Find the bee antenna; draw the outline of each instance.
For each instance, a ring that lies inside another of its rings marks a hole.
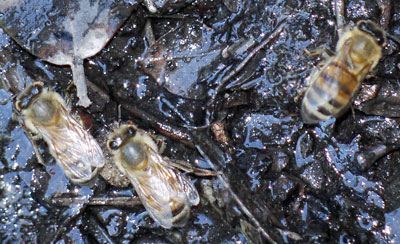
[[[118,126],[122,125],[121,124],[122,119],[121,104],[118,104],[117,111],[118,109]]]

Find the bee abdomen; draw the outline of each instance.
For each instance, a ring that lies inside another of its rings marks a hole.
[[[185,202],[186,203],[180,202],[174,202],[172,209],[173,222],[173,226],[176,227],[183,227],[187,222],[190,216],[190,206]]]
[[[302,102],[301,115],[305,123],[312,124],[327,120],[332,117],[339,117],[341,114],[349,104],[359,86],[359,79],[345,67],[334,61],[325,66],[320,72],[313,82],[311,80],[311,87],[309,87]]]

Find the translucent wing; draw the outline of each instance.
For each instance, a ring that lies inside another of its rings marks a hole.
[[[348,65],[351,65],[351,59],[348,54],[349,45],[345,44],[337,53],[334,57],[331,57],[328,61],[318,73],[318,76],[313,86],[325,92],[318,93],[319,97],[318,101],[313,101],[320,107],[324,107],[326,103],[336,99],[338,95],[342,97],[341,93],[343,92],[340,88],[341,81],[353,80],[353,75],[349,69]]]
[[[130,172],[130,171],[127,172],[143,204],[153,219],[160,223],[161,226],[165,228],[170,228],[174,226],[183,226],[189,217],[190,206],[198,204],[200,199],[197,191],[191,181],[184,177],[182,173],[168,165],[161,156],[152,150],[150,148],[147,152],[148,167],[144,170]]]
[[[104,165],[105,160],[101,148],[91,135],[63,108],[61,107],[60,121],[54,126],[48,127],[36,126],[37,129],[47,143],[52,154],[63,169],[67,177],[74,183],[83,183],[92,179],[96,174],[98,169]]]

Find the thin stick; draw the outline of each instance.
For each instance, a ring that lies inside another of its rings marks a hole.
[[[339,39],[341,38],[345,24],[345,20],[344,13],[345,15],[344,6],[344,0],[336,0],[335,3],[335,10],[337,25],[337,30]]]
[[[270,42],[276,38],[286,25],[286,19],[284,19],[274,31],[264,40],[258,45],[240,62],[238,66],[231,70],[228,74],[223,77],[221,81],[221,85],[219,86],[219,90],[224,88],[226,82],[227,82],[231,79],[245,67],[248,63],[259,51],[267,46]]]
[[[226,189],[229,191],[233,198],[236,203],[248,218],[256,225],[257,229],[266,239],[272,243],[276,243],[264,229],[259,222],[252,214],[239,198],[233,191],[225,177],[224,174],[217,174],[218,179],[219,179]],[[214,171],[218,172],[218,170],[208,157],[198,145],[196,145],[196,147],[202,157],[207,161],[210,166]]]
[[[392,0],[377,0],[377,3],[378,5],[381,9],[381,15],[380,24],[382,28],[386,31],[387,31],[389,26],[392,9]]]
[[[137,197],[131,197],[125,196],[123,197],[113,197],[109,198],[101,197],[92,197],[88,203],[88,205],[93,206],[110,206],[127,207],[131,207],[141,205],[141,200]],[[72,204],[80,204],[85,202],[85,201],[84,197],[80,196],[82,197],[72,197],[58,198],[54,198],[50,201],[52,205],[61,206],[69,206]]]
[[[79,211],[72,212],[70,216],[68,216],[65,218],[63,223],[62,223],[57,227],[57,231],[50,242],[51,243],[56,243],[60,238],[65,230],[69,226],[73,223],[73,220],[75,222],[79,215],[80,216],[82,214],[88,205],[88,203],[90,200],[91,196],[84,196],[84,197],[80,203],[79,204],[81,205],[78,210]]]
[[[130,113],[129,114],[135,117],[147,122],[154,128],[161,133],[168,136],[181,141],[188,145],[194,146],[193,145],[190,135],[184,130],[180,128],[171,125],[167,125],[165,122],[149,113],[142,110],[123,101],[116,98],[118,103],[126,110]]]

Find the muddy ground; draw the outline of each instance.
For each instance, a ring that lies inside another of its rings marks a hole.
[[[131,0],[133,12],[104,49],[95,56],[83,61],[92,105],[86,109],[75,106],[77,100],[74,89],[66,89],[73,79],[69,66],[57,66],[41,60],[22,48],[2,30],[0,38],[0,61],[3,86],[0,97],[5,103],[0,106],[0,240],[5,243],[264,243],[269,239],[279,243],[399,243],[400,202],[399,151],[400,127],[398,123],[400,112],[400,65],[399,45],[389,40],[377,68],[366,80],[351,109],[341,117],[315,125],[303,124],[300,114],[300,101],[296,97],[306,84],[306,79],[324,57],[307,55],[304,49],[313,50],[323,47],[333,51],[338,39],[334,1],[259,0],[244,0],[229,8],[221,1],[179,1],[152,14],[141,4]],[[165,137],[167,146],[164,155],[170,158],[195,163],[202,167],[211,168],[206,157],[220,170],[234,192],[255,218],[250,218],[237,203],[219,178],[190,176],[201,194],[201,204],[193,209],[186,227],[165,230],[153,221],[142,206],[96,206],[81,202],[70,203],[75,196],[101,197],[111,199],[123,196],[136,197],[132,186],[114,187],[100,177],[94,185],[81,187],[71,184],[49,153],[44,142],[38,142],[39,149],[45,160],[46,166],[38,164],[32,145],[17,122],[12,119],[12,101],[6,100],[25,84],[36,80],[41,81],[68,99],[74,111],[82,117],[97,140],[103,145],[115,121],[132,121],[140,127]],[[344,1],[344,19],[346,24],[353,24],[362,19],[369,19],[379,23],[391,35],[400,36],[400,2],[371,1]],[[152,50],[145,27],[149,20],[158,47]],[[226,79],[249,56],[249,61],[230,78]],[[170,51],[168,58],[145,61]],[[252,54],[251,53],[273,34],[277,35]],[[266,234],[257,231],[256,219]],[[222,130],[212,130],[217,122]]]

